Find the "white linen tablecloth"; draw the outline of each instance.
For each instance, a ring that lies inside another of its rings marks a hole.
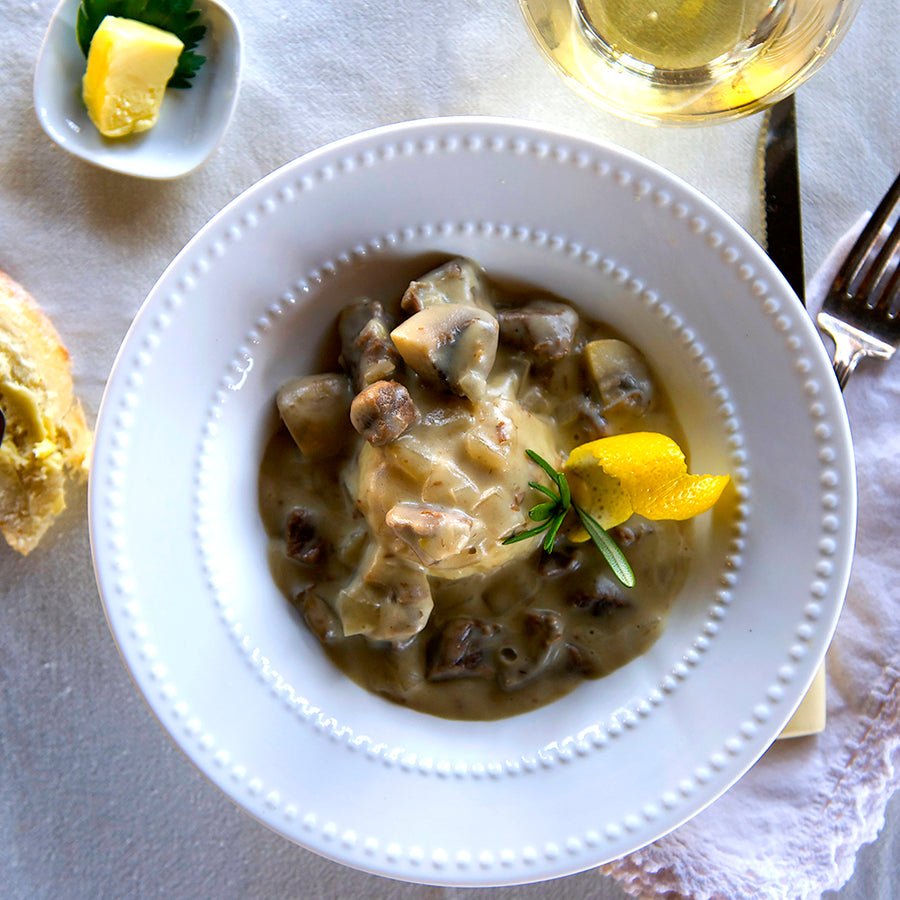
[[[900,556],[896,550],[899,363],[862,368],[845,392],[857,447],[860,488],[859,545],[848,600],[827,664],[829,728],[821,737],[778,743],[728,794],[688,825],[625,861],[547,884],[471,891],[406,885],[350,870],[294,846],[242,813],[195,771],[160,729],[129,680],[105,623],[92,574],[84,492],[73,494],[68,512],[27,561],[0,545],[0,892],[4,897],[339,898],[619,898],[626,896],[814,898],[831,888],[854,900],[900,894],[900,803],[894,798],[884,834],[870,847],[882,828],[889,794],[897,785]],[[272,169],[326,142],[382,124],[436,115],[487,114],[540,120],[618,143],[660,163],[708,194],[758,239],[761,235],[758,143],[763,116],[707,128],[671,131],[624,122],[592,107],[554,76],[531,43],[512,0],[456,0],[451,4],[314,0],[230,3],[244,30],[245,66],[237,112],[221,147],[202,169],[174,182],[146,182],[95,169],[66,154],[43,134],[31,105],[34,67],[53,0],[0,0],[6,42],[0,62],[0,268],[27,287],[52,318],[71,351],[77,388],[92,422],[117,348],[140,304],[171,258],[220,207]],[[818,270],[839,239],[879,198],[900,168],[900,23],[895,0],[865,0],[854,27],[833,58],[798,94],[807,273]]]

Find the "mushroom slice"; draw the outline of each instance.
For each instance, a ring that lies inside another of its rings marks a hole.
[[[474,522],[470,516],[460,510],[444,508],[409,502],[401,502],[390,508],[385,517],[385,524],[394,531],[396,535],[410,547],[418,560],[425,566],[430,566],[442,560],[460,553],[465,549],[472,535]]]
[[[619,407],[641,416],[648,410],[654,395],[654,385],[647,365],[641,354],[628,343],[615,339],[605,339],[591,342],[585,346],[583,358],[588,372],[595,382],[603,409]]]
[[[338,374],[322,374],[295,378],[282,385],[277,394],[276,401],[281,418],[303,455],[309,459],[322,459],[342,455],[348,448],[353,431],[347,427],[351,401],[353,396],[348,378]]]
[[[353,399],[350,409],[350,419],[355,429],[372,445],[380,446],[395,440],[413,423],[419,419],[419,413],[406,388],[397,382],[377,381],[365,388]]]
[[[391,338],[406,364],[427,382],[473,400],[480,400],[485,394],[487,378],[495,362],[500,327],[495,317],[484,310],[471,306],[444,304],[426,308],[410,317],[391,332]]]
[[[380,302],[365,297],[356,300],[342,309],[337,322],[341,344],[341,363],[350,376],[357,391],[376,381],[394,377],[401,361],[390,339],[390,330],[393,324]]]
[[[433,608],[433,599],[424,569],[393,556],[386,557],[377,545],[371,544],[357,574],[349,584],[339,592],[335,603],[345,636],[360,634],[374,640],[402,642],[412,638],[424,628]]]
[[[413,313],[418,312],[430,306],[445,304],[454,304],[475,306],[492,312],[493,308],[487,284],[478,266],[470,260],[463,258],[457,258],[433,270],[421,278],[411,282],[401,301],[401,306],[405,311]]]
[[[503,342],[515,349],[529,352],[539,361],[555,361],[563,358],[571,352],[580,317],[571,307],[563,303],[547,300],[536,300],[523,306],[499,310],[497,316],[500,326],[500,337]]]

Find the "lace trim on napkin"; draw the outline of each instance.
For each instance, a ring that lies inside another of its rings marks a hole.
[[[722,900],[745,897],[808,900],[843,885],[852,875],[856,854],[862,844],[874,840],[883,825],[887,800],[900,785],[900,671],[892,665],[870,695],[871,714],[862,717],[853,735],[845,741],[815,800],[805,807],[802,819],[805,823],[787,833],[772,818],[777,834],[767,836],[782,845],[781,858],[762,858],[749,847],[746,855],[731,853],[720,858],[716,850],[705,854],[687,833],[690,824],[657,843],[600,869],[618,880],[625,891],[634,897],[701,900]],[[762,833],[769,827],[762,819],[756,825]],[[796,803],[803,798],[793,797],[783,802]],[[736,796],[740,791],[739,785],[731,790]],[[704,844],[713,837],[704,833]]]

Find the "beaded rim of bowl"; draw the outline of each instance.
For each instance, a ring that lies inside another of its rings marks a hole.
[[[308,725],[351,749],[393,767],[443,779],[493,779],[524,774],[601,751],[609,742],[634,731],[700,664],[726,617],[740,573],[750,505],[748,483],[750,468],[737,409],[714,361],[680,314],[615,260],[560,235],[501,221],[466,221],[420,223],[371,237],[366,243],[350,246],[306,273],[247,328],[244,341],[235,351],[207,412],[195,467],[194,534],[223,626],[262,682]],[[739,500],[718,584],[696,636],[654,689],[601,724],[522,754],[518,759],[485,759],[471,764],[418,756],[414,750],[377,742],[306,700],[282,677],[218,593],[210,545],[213,524],[204,516],[202,494],[207,488],[206,461],[216,450],[216,425],[229,399],[249,375],[255,351],[282,316],[347,266],[408,244],[425,245],[431,238],[473,237],[518,242],[597,269],[625,288],[627,295],[665,323],[714,400],[730,449]],[[408,864],[418,871],[431,867],[436,881],[446,883],[448,869],[489,871],[569,857],[577,868],[600,846],[611,846],[684,803],[720,773],[736,771],[745,747],[772,716],[820,628],[824,600],[831,592],[842,524],[834,427],[803,338],[794,333],[793,318],[738,250],[702,216],[646,179],[636,179],[628,165],[610,165],[601,151],[572,153],[564,139],[484,137],[476,132],[417,140],[385,138],[377,147],[326,165],[269,195],[224,232],[214,229],[193,249],[191,270],[161,301],[161,306],[134,359],[115,417],[114,449],[107,461],[116,490],[106,493],[100,510],[113,533],[123,499],[116,472],[129,445],[127,434],[143,383],[141,371],[152,365],[153,355],[186,299],[221,255],[281,204],[355,169],[414,154],[510,152],[592,169],[599,177],[608,177],[638,200],[667,211],[730,268],[782,336],[808,404],[810,423],[817,443],[822,514],[817,563],[799,623],[775,681],[741,724],[698,767],[656,801],[602,828],[541,847],[528,846],[487,855],[408,847],[350,831],[315,810],[304,810],[241,760],[236,760],[204,726],[201,711],[191,709],[168,678],[166,664],[141,615],[140,602],[128,600],[135,588],[127,563],[118,566],[117,594],[131,626],[128,635],[173,719],[180,723],[186,740],[285,827],[293,823],[320,846],[337,845],[391,871]],[[108,545],[119,562],[124,549],[114,537]]]

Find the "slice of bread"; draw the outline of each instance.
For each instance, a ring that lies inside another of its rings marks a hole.
[[[0,532],[14,549],[25,555],[34,549],[55,519],[65,508],[65,490],[67,479],[82,480],[87,476],[92,438],[79,401],[74,395],[68,354],[51,322],[25,290],[0,271],[0,405],[6,424],[0,447]]]

